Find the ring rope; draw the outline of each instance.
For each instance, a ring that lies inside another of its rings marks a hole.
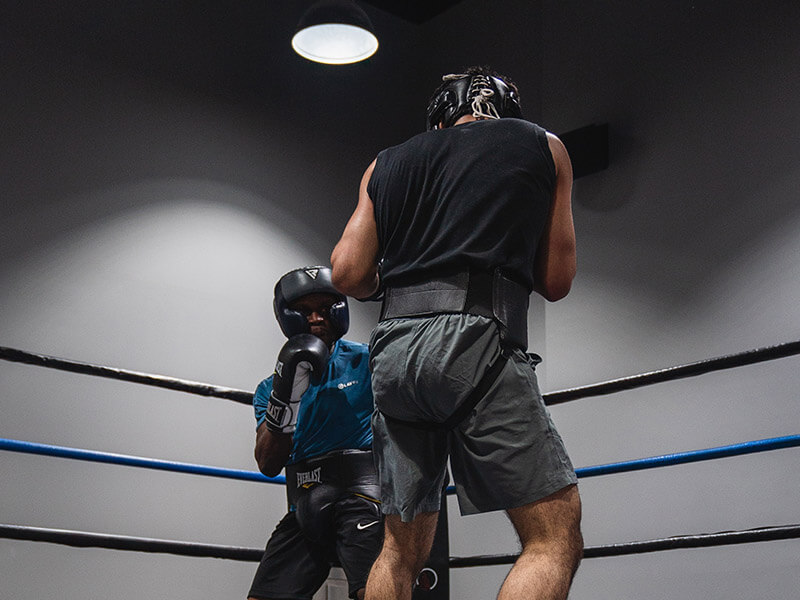
[[[28,541],[46,542],[84,548],[92,547],[130,551],[175,554],[175,555],[226,559],[257,562],[261,560],[264,550],[242,547],[214,545],[189,542],[76,531],[4,524],[0,524],[0,538]]]
[[[273,483],[285,483],[285,476],[267,477],[258,472],[215,467],[119,454],[102,452],[9,439],[0,438],[0,450],[10,451],[129,466],[250,481]],[[800,446],[800,434],[750,441],[731,445],[664,455],[588,467],[579,468],[574,471],[579,478],[634,471],[742,455]],[[446,489],[448,494],[454,493],[455,488],[451,486]]]
[[[0,524],[0,537],[37,541],[45,541],[83,547],[92,546],[125,550],[133,550],[254,561],[259,561],[264,551],[258,549],[209,545],[167,540],[160,540]],[[800,354],[800,342],[791,342],[600,383],[544,394],[545,403],[551,405],[591,396],[596,396],[711,372]],[[184,380],[45,356],[0,346],[0,359],[144,384],[201,395],[223,398],[250,405],[253,399],[250,392]],[[274,483],[285,483],[284,477],[269,478],[257,472],[226,469],[40,444],[0,438],[0,449],[22,452],[188,473]],[[800,536],[800,524],[748,530],[686,536],[584,548],[584,558],[591,558],[667,550],[796,538]],[[739,455],[800,445],[800,436],[786,436],[728,446],[589,467],[575,470],[579,477],[602,475]],[[449,557],[450,568],[499,564],[513,564],[519,554],[469,557]]]
[[[285,484],[285,476],[267,477],[259,472],[207,466],[196,464],[155,459],[112,453],[23,441],[19,440],[0,438],[0,450],[42,455],[79,460],[145,468],[168,471],[250,481]]]
[[[676,465],[755,453],[800,446],[800,435],[790,435],[781,437],[756,440],[730,445],[645,458],[576,469],[577,477],[588,477],[641,470],[658,467]]]
[[[588,558],[608,557],[678,549],[684,549],[792,539],[800,538],[800,525],[787,525],[783,526],[768,527],[739,531],[729,531],[717,533],[707,533],[608,545],[585,547],[583,557]],[[449,564],[450,568],[512,564],[521,556],[517,554],[488,555],[468,557],[450,557]]]
[[[683,365],[670,367],[650,372],[579,387],[543,394],[546,405],[555,405],[577,399],[623,391],[663,382],[700,375],[715,371],[753,364],[800,354],[800,341],[795,341],[715,358],[707,359]]]
[[[84,548],[91,547],[120,550],[159,553],[169,553],[175,555],[259,562],[263,554],[263,549],[194,543],[190,542],[96,533],[5,524],[0,524],[0,538],[52,543]],[[800,538],[800,525],[785,525],[716,533],[708,533],[598,546],[584,547],[584,558],[593,558],[619,556],[649,552],[793,539]],[[502,554],[449,558],[449,568],[513,564],[520,554]]]
[[[730,368],[738,367],[800,354],[800,341],[795,341],[696,362],[594,384],[542,394],[546,405],[555,405],[582,398],[607,394]],[[187,392],[199,395],[228,399],[243,404],[252,405],[252,392],[180,379],[97,365],[32,353],[17,349],[0,346],[0,359],[16,362],[126,381]]]
[[[7,361],[27,364],[78,373],[114,379],[180,391],[206,396],[227,399],[243,404],[252,406],[253,393],[241,390],[181,379],[86,363],[44,355],[36,354],[8,347],[0,346],[0,358]]]

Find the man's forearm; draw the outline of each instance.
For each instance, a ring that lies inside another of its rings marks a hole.
[[[331,258],[332,268],[332,281],[334,285],[340,292],[349,296],[360,299],[369,297],[377,292],[379,285],[379,280],[376,266],[364,271],[359,272],[355,269],[342,266],[342,261],[337,261],[335,251]]]
[[[263,422],[257,430],[255,450],[255,458],[261,473],[269,477],[273,477],[279,474],[285,465],[290,453],[292,444],[292,434],[277,433],[269,431]]]

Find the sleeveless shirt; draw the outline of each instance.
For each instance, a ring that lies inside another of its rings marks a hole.
[[[499,266],[506,275],[532,290],[534,282],[534,261],[536,250],[550,210],[556,178],[555,167],[544,129],[534,123],[513,118],[470,122],[448,128],[426,132],[379,153],[367,190],[373,203],[380,247],[379,254],[382,284],[387,287],[422,282],[437,274],[445,274],[470,268],[490,272]]]

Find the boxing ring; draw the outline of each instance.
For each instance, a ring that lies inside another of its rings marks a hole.
[[[127,536],[1,523],[0,538],[57,544],[75,547],[87,547],[255,562],[260,561],[264,549]],[[739,367],[794,356],[800,354],[800,340],[738,353],[608,381],[544,394],[545,403],[550,406]],[[284,476],[267,477],[258,472],[232,469],[53,445],[15,439],[0,438],[0,450],[76,460],[270,484],[285,484]],[[157,387],[227,400],[252,407],[252,392],[191,381],[63,359],[0,346],[0,359],[7,361]],[[750,529],[676,535],[671,537],[584,547],[584,559],[684,549],[800,538],[800,523],[776,526],[760,526]],[[588,478],[772,451],[800,446],[800,432],[780,437],[745,441],[730,445],[692,450],[619,462],[576,468],[578,478]],[[500,554],[463,557],[449,556],[449,569],[481,566],[513,564],[518,554]],[[451,486],[447,494],[455,493]]]

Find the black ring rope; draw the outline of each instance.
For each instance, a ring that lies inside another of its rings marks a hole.
[[[0,538],[4,538],[28,541],[46,542],[83,548],[90,547],[140,552],[163,553],[185,556],[226,559],[257,562],[261,560],[264,550],[242,547],[202,544],[190,542],[84,532],[80,531],[0,524]]]
[[[174,554],[174,555],[259,562],[263,554],[263,549],[208,544],[67,530],[4,524],[0,524],[0,538],[52,543],[84,548],[90,547],[130,551]],[[651,552],[792,539],[800,538],[800,524],[757,528],[748,530],[678,536],[667,538],[599,546],[584,547],[584,558],[594,558],[619,556]],[[449,568],[457,568],[512,564],[518,559],[518,554],[487,555],[470,557],[449,557]]]
[[[207,396],[232,400],[241,404],[252,405],[253,393],[241,390],[186,380],[122,369],[97,365],[32,353],[16,349],[0,346],[0,359],[27,364],[72,372],[120,380]]]
[[[793,539],[800,538],[800,524],[752,529],[741,531],[729,531],[717,533],[707,533],[608,545],[584,547],[584,558],[594,558],[618,556],[679,549],[685,549],[758,542]],[[449,564],[451,568],[513,564],[519,556],[519,552],[515,554],[489,555],[469,557],[450,557]]]
[[[542,394],[546,405],[553,405],[591,396],[603,395],[720,370],[753,364],[800,354],[800,341],[795,341],[696,362],[594,384]],[[126,381],[187,392],[199,395],[228,399],[242,404],[251,405],[253,393],[247,391],[163,376],[92,364],[32,353],[0,345],[0,359],[16,362]]]
[[[691,363],[590,385],[552,392],[543,395],[546,405],[555,405],[576,399],[613,393],[659,383],[708,373],[714,371],[743,366],[800,354],[800,341],[795,341]]]

